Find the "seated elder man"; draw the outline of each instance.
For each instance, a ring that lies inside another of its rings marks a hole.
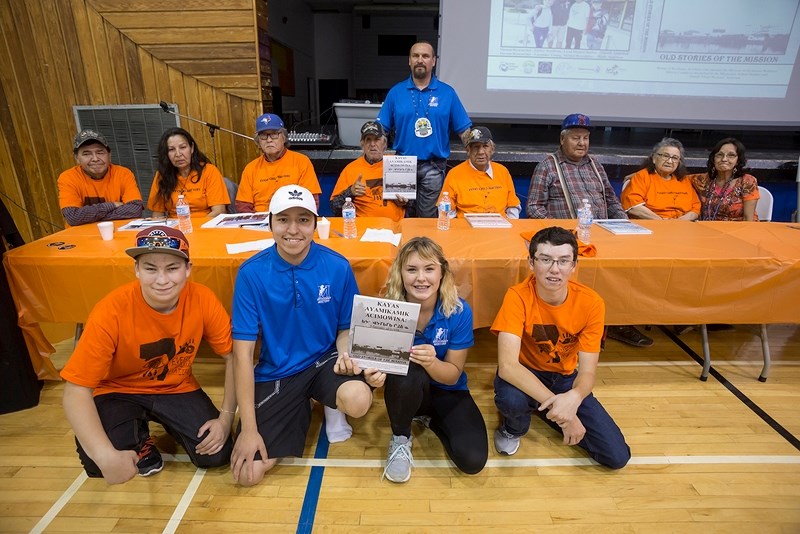
[[[470,128],[467,141],[467,160],[452,168],[445,178],[442,193],[447,192],[451,200],[451,209],[461,218],[466,213],[500,213],[510,219],[518,219],[520,212],[520,201],[515,193],[512,177],[506,167],[491,160],[495,150],[492,134],[488,128],[481,126]]]
[[[73,142],[73,152],[77,165],[61,173],[58,179],[59,203],[62,214],[69,225],[75,226],[99,221],[137,218],[141,216],[144,204],[133,173],[128,169],[110,162],[111,148],[103,135],[93,130],[85,129],[78,133]]]
[[[563,120],[559,148],[555,153],[547,156],[535,168],[530,185],[527,204],[527,215],[532,218],[576,219],[576,209],[581,206],[582,199],[588,199],[593,209],[594,219],[628,219],[627,215],[613,189],[602,165],[588,155],[591,126],[590,118],[583,114],[570,114]],[[634,326],[608,326],[608,337],[638,347],[646,347],[653,345],[653,340],[643,334]]]
[[[331,209],[334,216],[342,217],[342,208],[348,196],[355,205],[357,216],[388,217],[397,222],[403,218],[407,199],[399,194],[392,200],[383,200],[383,157],[388,142],[382,125],[374,121],[368,121],[361,127],[361,144],[363,151],[362,156],[348,164],[342,171],[334,187],[330,200]]]
[[[289,149],[288,133],[281,118],[274,114],[266,113],[257,118],[254,140],[263,154],[247,164],[242,173],[235,201],[236,212],[267,212],[272,197],[277,189],[285,185],[295,184],[310,190],[314,196],[317,209],[319,205],[320,186],[311,161],[306,155]]]
[[[386,376],[373,369],[363,371],[349,359],[347,354],[353,298],[358,292],[354,274],[347,259],[336,252],[313,241],[317,214],[315,201],[310,191],[300,186],[291,185],[279,188],[271,198],[269,218],[275,244],[244,262],[240,267],[235,284],[233,302],[233,342],[236,393],[240,408],[240,428],[231,459],[233,480],[244,487],[257,484],[281,457],[302,456],[311,418],[311,399],[356,418],[365,415],[373,401],[370,386],[381,386]],[[257,366],[253,367],[253,353],[258,339],[261,345]]]
[[[521,437],[528,432],[532,413],[536,413],[548,424],[563,435],[564,444],[581,446],[598,463],[614,469],[625,467],[631,457],[630,450],[618,426],[592,393],[595,382],[604,322],[605,305],[601,297],[591,289],[569,279],[576,269],[578,248],[576,239],[571,232],[559,227],[548,227],[537,232],[531,240],[529,251],[529,266],[532,272],[523,282],[509,289],[491,329],[498,337],[498,369],[495,381],[495,403],[504,420],[495,432],[494,443],[499,454],[513,455],[519,449]]]
[[[148,421],[158,422],[185,450],[194,465],[201,467],[217,467],[228,463],[233,444],[230,433],[236,406],[233,385],[232,345],[229,316],[213,292],[203,285],[188,281],[192,266],[189,260],[189,245],[183,233],[173,228],[155,225],[136,234],[136,246],[125,251],[135,260],[134,268],[137,279],[113,291],[95,306],[74,352],[60,374],[65,381],[63,404],[68,419],[75,433],[79,457],[89,477],[104,477],[110,485],[126,482],[136,475],[147,476],[163,469],[163,460],[149,433]],[[220,413],[192,374],[192,364],[201,340],[206,340],[214,351],[226,359],[224,396]]]

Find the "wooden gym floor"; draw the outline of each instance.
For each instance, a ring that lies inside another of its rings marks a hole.
[[[411,480],[401,486],[380,479],[390,432],[381,393],[364,419],[351,421],[355,435],[347,442],[330,445],[320,436],[321,410],[317,408],[303,458],[282,461],[255,489],[234,487],[228,469],[197,470],[157,424],[151,429],[168,462],[161,473],[110,488],[102,480],[86,479],[76,455],[73,436],[61,408],[62,384],[46,383],[38,408],[0,416],[0,532],[503,532],[714,533],[719,532],[800,533],[800,325],[770,325],[769,332],[774,367],[766,384],[755,380],[761,368],[760,343],[753,330],[739,326],[735,331],[710,333],[714,372],[707,382],[698,381],[701,366],[662,328],[649,331],[657,342],[649,349],[630,348],[609,339],[603,354],[595,393],[623,429],[634,456],[629,466],[614,472],[590,462],[581,449],[562,446],[560,436],[536,419],[516,455],[503,458],[495,452],[490,438],[498,421],[491,384],[496,362],[496,339],[485,329],[479,330],[467,366],[471,390],[483,412],[489,429],[490,455],[487,467],[477,476],[460,475],[445,458],[442,446],[431,432],[414,428],[414,468]],[[201,352],[194,371],[215,402],[221,402],[223,367],[207,350]],[[681,335],[689,351],[700,352],[700,336],[697,330]],[[70,354],[71,340],[60,343],[54,361],[60,366]]]

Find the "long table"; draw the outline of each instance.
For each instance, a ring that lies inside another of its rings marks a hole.
[[[596,227],[592,232],[592,242],[598,250],[595,257],[578,259],[577,279],[598,291],[605,300],[607,324],[696,324],[715,323],[750,324],[799,322],[800,282],[800,233],[797,226],[783,223],[741,223],[665,221],[636,221],[654,232],[649,235],[616,236]],[[47,356],[49,344],[37,333],[36,322],[84,322],[94,305],[111,290],[134,278],[132,261],[123,251],[132,244],[134,232],[117,232],[113,241],[102,241],[94,224],[71,228],[6,253],[4,262],[34,363],[41,378],[57,378]],[[490,326],[508,288],[528,275],[528,252],[521,234],[553,225],[574,228],[575,220],[515,220],[508,229],[473,229],[462,219],[453,220],[450,231],[437,231],[435,219],[410,219],[395,223],[388,219],[358,218],[360,234],[367,228],[389,228],[403,233],[403,241],[419,235],[429,236],[442,245],[456,277],[459,292],[473,307],[476,328]],[[229,310],[238,266],[255,252],[229,255],[224,244],[264,239],[272,234],[242,229],[203,229],[197,220],[189,237],[193,266],[192,279],[210,287]],[[369,243],[341,238],[333,234],[323,243],[350,259],[362,294],[376,295],[382,289],[397,249],[388,243]],[[56,241],[76,245],[64,250],[47,245]],[[332,230],[341,231],[342,219],[332,219]]]

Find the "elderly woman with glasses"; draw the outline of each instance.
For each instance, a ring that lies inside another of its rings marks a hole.
[[[707,172],[689,176],[702,202],[701,220],[751,221],[758,220],[755,211],[757,202],[760,197],[756,178],[745,172],[746,160],[744,144],[734,138],[727,138],[720,141],[711,149],[707,163]]]
[[[643,162],[643,168],[631,176],[630,181],[622,191],[621,202],[630,218],[645,219],[664,219],[695,220],[699,217],[701,205],[699,198],[690,181],[685,178],[686,170],[683,164],[683,146],[677,139],[665,138],[655,145],[651,153]]]

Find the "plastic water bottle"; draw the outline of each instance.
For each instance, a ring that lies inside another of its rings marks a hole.
[[[437,228],[440,230],[449,230],[450,224],[450,213],[451,205],[449,196],[449,192],[443,192],[441,200],[438,207],[438,217]]]
[[[356,210],[351,198],[347,197],[342,209],[343,223],[343,234],[345,238],[352,239],[358,238],[357,237]]]
[[[590,242],[591,227],[593,222],[593,213],[591,205],[589,203],[588,199],[582,199],[582,205],[578,211],[578,229],[577,236],[579,240],[585,244],[589,244]]]
[[[193,229],[192,224],[189,204],[184,200],[184,195],[180,194],[176,205],[176,212],[178,220],[178,229],[185,234],[191,233]]]

